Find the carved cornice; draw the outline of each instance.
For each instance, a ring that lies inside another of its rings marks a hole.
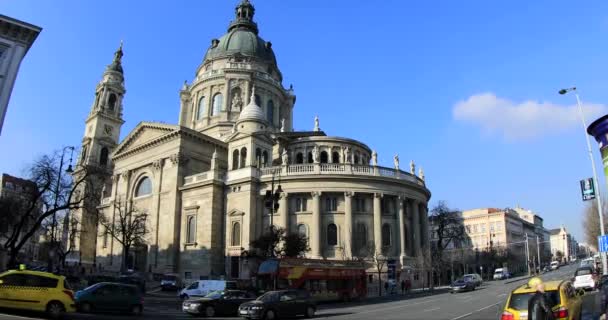
[[[164,159],[156,159],[158,160],[154,160],[151,165],[154,171],[158,171],[161,170],[164,164]]]
[[[184,166],[189,160],[189,158],[184,154],[180,152],[177,153],[172,155],[169,158],[173,165]]]
[[[24,45],[28,50],[32,44],[35,40],[42,29],[39,27],[20,21],[7,17],[0,17],[0,34],[3,38],[18,42]]]

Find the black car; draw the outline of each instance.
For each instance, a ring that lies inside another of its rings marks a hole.
[[[238,312],[239,316],[249,319],[262,319],[273,320],[279,318],[288,318],[303,315],[309,318],[314,317],[316,310],[316,306],[308,292],[304,290],[281,290],[279,291],[270,291],[252,301],[244,303],[239,307]]]
[[[467,291],[471,291],[475,290],[475,284],[472,282],[461,278],[453,282],[451,286],[450,287],[450,293]]]
[[[252,293],[240,290],[228,290],[224,291],[214,291],[202,298],[190,299],[182,303],[182,311],[194,316],[202,315],[208,317],[213,317],[217,315],[237,315],[238,309],[240,305],[246,302],[254,300],[257,297]]]

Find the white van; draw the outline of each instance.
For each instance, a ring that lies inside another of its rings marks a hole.
[[[210,293],[214,291],[222,291],[228,289],[236,289],[236,284],[234,281],[216,280],[197,280],[179,292],[178,296],[183,299],[187,299],[191,297],[203,297]]]
[[[510,275],[508,271],[508,268],[504,267],[505,268],[499,268],[495,269],[493,277],[494,280],[502,280],[507,279],[511,276]]]
[[[550,265],[551,270],[555,270],[559,269],[559,262],[557,261],[552,261]]]

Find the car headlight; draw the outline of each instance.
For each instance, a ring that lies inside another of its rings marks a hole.
[[[261,306],[252,306],[251,309],[254,310],[260,310],[264,308]]]

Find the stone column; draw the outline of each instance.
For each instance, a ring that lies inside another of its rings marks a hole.
[[[382,233],[381,235],[382,227],[382,222],[381,201],[384,194],[378,193],[374,193],[373,212],[373,219],[374,241],[376,254],[379,255],[382,253]]]
[[[345,233],[344,242],[344,251],[346,257],[352,257],[353,233],[353,223],[352,198],[354,193],[348,190],[345,194],[345,212],[344,235]]]
[[[410,207],[412,208],[413,223],[414,237],[413,241],[414,245],[414,255],[418,257],[421,253],[421,236],[420,229],[421,231],[420,220],[420,215],[418,206],[420,201],[412,199],[410,203]]]
[[[321,258],[321,217],[320,198],[321,192],[317,191],[314,191],[311,193],[312,197],[312,221],[311,225],[310,234],[311,254],[312,258]]]
[[[280,194],[279,205],[279,211],[280,219],[279,226],[284,228],[287,234],[288,232],[289,234],[289,221],[288,198],[288,194],[284,192]]]
[[[399,196],[398,199],[398,206],[399,210],[398,214],[399,232],[399,237],[400,259],[403,264],[404,259],[407,254],[406,251],[405,232],[405,213],[404,202],[405,198],[403,196]]]
[[[427,203],[421,203],[420,206],[421,223],[422,231],[421,229],[422,234],[421,239],[421,245],[425,250],[428,249],[429,239],[429,235],[428,214],[428,210],[426,204]]]

